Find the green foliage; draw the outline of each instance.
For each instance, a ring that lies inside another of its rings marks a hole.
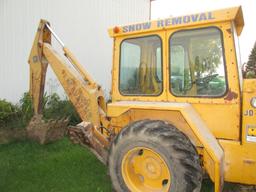
[[[219,38],[211,38],[207,39],[201,38],[199,39],[193,39],[191,40],[192,50],[192,55],[194,59],[195,57],[195,67],[196,77],[199,78],[203,77],[203,73],[209,75],[215,73],[216,73],[218,68],[221,63],[222,50],[221,41]]]
[[[20,103],[20,107],[19,109],[22,115],[21,114],[21,119],[24,125],[28,123],[32,117],[33,115],[33,108],[32,99],[28,92],[25,92],[20,100],[19,105]]]
[[[71,125],[75,125],[80,122],[81,122],[81,120],[78,114],[73,106],[67,99],[63,100],[62,101],[58,94],[54,93],[54,94],[45,97],[46,103],[45,101],[45,106],[43,112],[43,114],[44,118],[48,119],[52,119],[69,118],[70,122]]]
[[[0,98],[0,127],[4,127],[8,124],[6,123],[10,121],[16,120],[19,114],[19,110],[18,107],[7,101],[5,100],[1,100]]]
[[[249,57],[246,67],[246,78],[256,78],[256,43],[255,43],[253,48],[249,56]]]
[[[0,128],[24,128],[29,122],[33,115],[33,104],[30,96],[28,92],[25,92],[17,105],[15,105],[5,100],[0,100]],[[74,108],[72,104],[66,99],[63,100],[55,93],[51,95],[44,95],[43,100],[43,115],[45,119],[54,119],[69,118],[71,125],[75,125],[81,121],[81,120]]]
[[[226,88],[226,86],[225,79],[220,77],[216,77],[212,80],[211,81],[207,86],[202,86],[202,88],[199,88],[198,93],[204,95],[204,94],[209,95],[213,95],[217,96],[221,95],[225,92]]]
[[[33,114],[32,101],[29,94],[25,92],[17,105],[15,105],[5,100],[0,100],[0,128],[20,128],[25,127],[31,118]]]
[[[253,71],[248,71],[246,74],[246,78],[249,79],[251,79],[256,78],[256,73]]]

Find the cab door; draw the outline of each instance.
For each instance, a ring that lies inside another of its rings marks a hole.
[[[166,59],[165,40],[165,31],[156,31],[158,32],[142,33],[142,32],[129,35],[118,36],[115,40],[114,55],[113,75],[112,88],[112,101],[159,101],[166,101],[167,97],[164,79],[167,75],[166,66]]]
[[[173,29],[167,31],[167,36],[168,46],[167,50],[168,60],[168,89],[167,93],[168,101],[175,102],[182,102],[191,103],[212,132],[217,138],[239,140],[240,126],[240,91],[238,73],[236,66],[236,58],[231,30],[231,23],[227,22],[214,25],[205,25],[194,27],[189,27],[182,29]]]

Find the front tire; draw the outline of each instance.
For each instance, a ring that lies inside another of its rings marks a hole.
[[[122,129],[111,145],[109,157],[109,171],[113,186],[114,189],[118,192],[126,192],[130,191],[135,192],[151,192],[155,191],[164,192],[199,192],[201,188],[202,176],[202,171],[198,155],[193,145],[187,137],[175,127],[163,121],[151,120],[142,120],[131,124]]]

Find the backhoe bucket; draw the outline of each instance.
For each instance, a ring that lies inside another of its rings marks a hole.
[[[43,119],[42,115],[34,115],[31,120],[28,126],[27,127],[27,137],[38,142],[41,144],[46,144],[57,140],[63,138],[66,132],[69,121],[68,117],[67,119],[49,120],[47,121]]]

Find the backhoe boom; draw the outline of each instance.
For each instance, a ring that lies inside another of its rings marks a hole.
[[[64,89],[69,98],[79,114],[82,120],[93,123],[96,126],[100,126],[100,115],[103,115],[104,115],[106,108],[104,99],[103,92],[100,86],[95,83],[87,72],[83,68],[81,65],[68,49],[62,43],[64,54],[68,59],[73,66],[75,70],[71,69],[67,64],[65,60],[54,50],[51,44],[51,39],[50,34],[53,34],[51,29],[46,21],[41,20],[34,42],[29,59],[30,69],[30,93],[32,96],[34,107],[35,113],[37,114],[42,112],[42,99],[44,91],[45,80],[48,63],[50,64],[53,70]],[[55,32],[53,36],[56,36]]]
[[[68,132],[71,137],[78,139],[81,144],[89,145],[94,152],[96,152],[97,156],[102,158],[104,162],[107,155],[103,148],[108,147],[110,131],[108,131],[109,122],[106,117],[106,105],[102,89],[90,76],[84,69],[70,51],[53,31],[50,27],[48,22],[44,20],[41,20],[39,26],[31,51],[28,62],[30,66],[30,93],[32,98],[35,115],[42,114],[42,107],[46,75],[48,64],[51,66],[55,74],[65,91],[68,97],[74,106],[79,115],[83,121],[83,123],[79,124],[79,129],[76,130],[75,127],[70,128]],[[64,55],[73,66],[73,68],[69,67],[65,59],[55,51],[51,44],[51,33],[62,46]],[[81,133],[83,138],[81,141],[81,138]]]

